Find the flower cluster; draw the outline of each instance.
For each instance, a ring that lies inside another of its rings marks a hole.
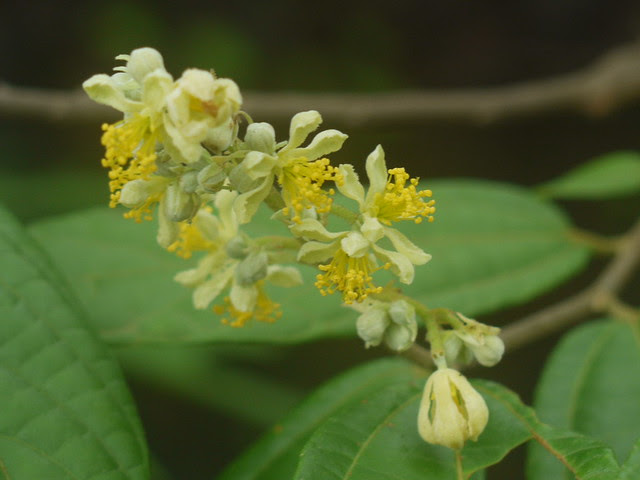
[[[446,365],[474,358],[483,365],[493,365],[501,358],[504,348],[496,329],[443,309],[430,309],[402,294],[396,286],[381,287],[375,277],[378,270],[386,270],[402,284],[412,284],[416,266],[426,264],[432,257],[397,229],[399,222],[432,222],[436,207],[430,190],[424,188],[402,168],[388,168],[382,146],[377,146],[366,160],[367,185],[361,182],[352,164],[334,165],[328,157],[341,149],[348,136],[334,128],[317,132],[323,118],[316,110],[301,112],[291,118],[287,140],[278,141],[272,124],[254,121],[242,110],[242,95],[233,80],[218,77],[211,71],[188,69],[177,80],[165,69],[162,55],[152,48],[141,48],[115,58],[124,62],[113,75],[98,74],[84,82],[83,87],[92,99],[123,112],[123,120],[102,127],[105,154],[101,164],[109,169],[110,207],[121,205],[129,209],[124,215],[139,222],[157,216],[159,245],[185,259],[199,255],[196,265],[175,275],[175,281],[193,290],[194,307],[214,310],[228,326],[241,327],[251,320],[271,322],[280,317],[280,305],[271,300],[267,287],[293,287],[303,281],[297,268],[286,263],[306,263],[318,267],[315,285],[323,296],[339,292],[344,303],[361,312],[355,327],[367,347],[383,344],[396,353],[410,349],[418,337],[418,319],[425,321],[433,358],[440,369],[428,379],[419,418],[419,433],[428,441],[459,449],[467,438],[476,439],[487,422],[488,412],[481,398],[460,374]],[[262,204],[274,211],[272,218],[285,224],[291,236],[251,237],[243,228],[252,221]],[[348,224],[336,230],[329,219],[337,216]],[[337,191],[346,199],[346,205],[333,203]]]
[[[242,98],[238,87],[231,79],[219,78],[209,71],[188,69],[176,80],[166,71],[162,56],[153,48],[141,48],[115,58],[125,62],[113,75],[96,74],[82,85],[92,99],[120,110],[125,118],[113,124],[103,126],[104,166],[109,169],[110,206],[122,205],[130,209],[124,216],[139,221],[158,215],[158,244],[186,259],[196,252],[204,252],[198,266],[175,276],[178,282],[194,289],[194,306],[206,309],[226,288],[231,293],[213,310],[231,315],[230,325],[242,325],[250,318],[273,320],[279,311],[264,291],[265,282],[290,285],[298,283],[300,277],[276,265],[267,240],[250,239],[240,228],[251,221],[262,203],[268,204],[297,240],[291,247],[298,261],[313,264],[319,268],[316,285],[323,295],[339,291],[346,304],[360,303],[383,289],[372,278],[377,270],[388,269],[403,283],[412,283],[415,265],[425,264],[431,257],[392,226],[395,222],[433,220],[434,204],[429,190],[419,190],[417,178],[410,178],[403,168],[387,169],[383,150],[379,145],[365,162],[370,184],[366,193],[351,164],[333,165],[327,156],[340,150],[347,136],[336,129],[323,130],[311,137],[323,121],[318,111],[299,112],[291,118],[288,140],[277,142],[274,128],[266,122],[250,122],[241,136],[240,127]],[[351,212],[350,229],[331,233],[327,228],[328,215],[336,212],[332,201],[336,190],[357,203],[357,212]],[[229,245],[244,245],[242,253],[231,253]],[[381,239],[388,239],[391,248],[380,246]]]

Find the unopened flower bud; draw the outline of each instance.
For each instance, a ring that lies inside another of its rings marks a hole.
[[[161,193],[166,187],[166,181],[160,177],[153,177],[148,180],[137,179],[127,182],[123,187],[121,191],[119,202],[126,207],[131,208],[136,208],[141,206],[152,196]]]
[[[356,325],[358,334],[365,342],[365,347],[368,348],[371,346],[378,346],[382,341],[386,330],[390,322],[390,318],[385,310],[378,308],[370,308],[360,315],[357,320]]]
[[[481,341],[476,344],[468,344],[468,347],[472,352],[478,362],[482,365],[488,367],[496,365],[502,358],[505,348],[504,343],[500,337],[496,335],[487,335],[482,337]]]
[[[226,252],[229,257],[234,259],[241,260],[247,257],[248,251],[248,246],[245,240],[242,236],[236,236],[227,242],[225,248]]]
[[[248,286],[253,285],[260,280],[264,279],[267,275],[268,257],[266,253],[262,251],[251,253],[237,265],[236,269],[235,278],[238,283],[243,286]]]
[[[180,222],[192,218],[197,212],[199,208],[198,196],[194,194],[190,194],[181,189],[179,185],[174,183],[167,188],[165,195],[167,217],[174,222]]]
[[[182,190],[187,194],[191,194],[195,192],[198,186],[198,182],[197,178],[199,173],[195,171],[190,171],[183,174],[180,178],[179,185]]]
[[[142,84],[146,75],[158,69],[164,70],[164,66],[163,59],[160,53],[152,48],[146,47],[133,50],[130,55],[127,65],[127,73],[133,77],[139,84]]]
[[[404,300],[399,300],[391,303],[388,312],[391,322],[385,334],[384,339],[385,343],[390,349],[398,352],[406,350],[413,344],[417,335],[417,324],[415,316],[415,310],[413,306]]]
[[[197,175],[197,180],[202,189],[209,193],[217,193],[222,187],[226,178],[226,174],[222,167],[215,163],[213,163],[203,168]]]
[[[418,417],[418,430],[420,435],[426,442],[445,446],[457,450],[462,448],[467,439],[476,440],[485,428],[488,421],[489,411],[483,398],[469,383],[466,378],[457,371],[449,368],[441,368],[434,372],[427,380],[420,405]]]
[[[274,127],[269,124],[264,122],[254,123],[248,126],[247,129],[244,140],[246,144],[247,149],[261,152],[269,154],[274,154],[276,146]]]
[[[259,184],[260,180],[258,179],[253,179],[250,175],[243,161],[238,165],[232,169],[228,177],[231,185],[233,189],[241,193],[246,192],[254,188]]]

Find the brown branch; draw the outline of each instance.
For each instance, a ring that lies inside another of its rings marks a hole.
[[[274,122],[288,119],[297,112],[312,109],[320,111],[328,122],[352,126],[390,125],[399,122],[416,122],[447,120],[487,123],[514,117],[531,115],[562,110],[576,110],[591,115],[604,115],[630,102],[640,100],[640,44],[631,44],[614,49],[579,71],[551,78],[498,87],[449,90],[406,91],[370,94],[348,93],[305,93],[283,92],[274,93],[246,92],[244,108],[257,120]],[[120,115],[107,107],[91,102],[82,91],[71,91],[16,87],[0,83],[0,115],[50,121],[111,121]]]
[[[589,314],[606,311],[611,301],[630,277],[640,262],[640,221],[638,221],[627,236],[618,252],[591,286],[579,293],[569,298],[515,322],[503,329],[502,336],[508,351],[513,350],[567,327]]]

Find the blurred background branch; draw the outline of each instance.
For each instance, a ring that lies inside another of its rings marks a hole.
[[[301,93],[287,92],[267,93],[252,91],[246,93],[244,108],[257,120],[268,119],[275,121],[287,119],[297,112],[312,109],[319,110],[327,121],[352,126],[381,126],[390,124],[448,120],[477,123],[490,123],[514,117],[529,116],[546,112],[563,111],[577,111],[590,116],[602,116],[640,98],[640,43],[635,43],[612,49],[584,69],[546,79],[488,88],[441,89],[374,93]],[[55,122],[81,122],[99,120],[112,121],[119,114],[108,107],[92,103],[80,89],[71,91],[21,87],[0,83],[0,115]]]

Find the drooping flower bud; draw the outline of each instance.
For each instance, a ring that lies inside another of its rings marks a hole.
[[[166,200],[166,214],[170,221],[179,222],[192,218],[197,213],[199,206],[198,198],[197,195],[187,193],[177,184],[171,184],[167,189],[165,194]]]
[[[387,313],[383,309],[375,308],[370,308],[358,317],[356,324],[358,334],[365,342],[365,347],[378,346],[382,341],[386,330],[390,323],[390,319]]]
[[[427,380],[420,405],[418,417],[418,430],[421,437],[427,442],[444,446],[454,449],[461,449],[467,439],[476,440],[485,428],[488,421],[489,413],[487,406],[483,398],[470,384],[464,376],[457,371],[449,368],[441,368],[434,372]]]

